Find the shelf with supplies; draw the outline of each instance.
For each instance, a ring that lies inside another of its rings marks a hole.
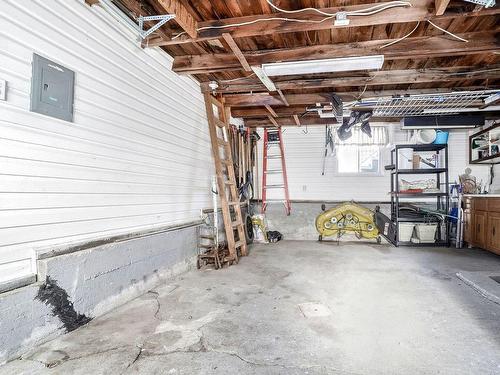
[[[394,246],[450,246],[450,224],[447,216],[441,214],[449,212],[450,204],[448,165],[448,146],[444,144],[401,144],[394,147],[391,151],[391,164],[384,169],[390,170],[391,186],[391,220],[394,224],[395,236]],[[404,215],[410,207],[411,213]],[[414,198],[414,202],[408,201],[409,198]]]
[[[472,135],[469,138],[469,162],[472,164],[496,164],[500,163],[500,122],[498,122]]]

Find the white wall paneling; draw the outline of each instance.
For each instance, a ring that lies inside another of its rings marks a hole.
[[[190,221],[199,218],[200,209],[211,205],[210,178],[213,172],[203,99],[198,84],[189,78],[179,76],[171,71],[172,59],[159,49],[141,49],[134,33],[109,15],[99,6],[89,7],[79,0],[2,0],[0,4],[0,79],[6,79],[8,87],[7,102],[0,102],[0,281],[34,272],[34,248],[56,244],[67,243]],[[29,112],[32,53],[37,53],[75,71],[74,123],[67,122]]]

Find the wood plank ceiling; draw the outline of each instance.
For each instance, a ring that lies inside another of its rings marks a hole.
[[[266,0],[113,0],[135,18],[140,15],[164,14],[174,10],[180,15],[178,21],[171,21],[144,43],[144,47],[160,46],[174,57],[173,70],[181,74],[191,74],[202,83],[202,90],[210,90],[208,83],[215,80],[219,86],[217,90],[232,107],[233,116],[243,117],[250,126],[272,125],[274,118],[281,125],[297,126],[302,123],[315,123],[314,114],[301,117],[307,107],[328,99],[327,94],[336,92],[345,100],[410,93],[423,93],[470,89],[498,89],[500,85],[500,7],[480,8],[466,1],[410,0],[411,6],[396,7],[368,16],[349,17],[351,23],[345,27],[334,26],[332,18],[319,23],[325,16],[313,11],[294,13],[281,13],[271,7]],[[384,53],[385,61],[381,71],[364,71],[296,76],[273,77],[273,81],[280,92],[268,92],[266,88],[249,68],[263,63],[354,56],[370,56]],[[328,13],[364,9],[382,3],[395,3],[390,1],[360,0],[273,0],[276,7],[292,11],[314,6]],[[458,35],[469,42],[461,42],[433,25]],[[388,47],[383,46],[410,33],[407,38]],[[267,20],[271,18],[294,18],[302,21]],[[224,27],[234,24],[244,24],[240,26]]]

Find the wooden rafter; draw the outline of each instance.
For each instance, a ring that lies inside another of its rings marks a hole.
[[[247,109],[233,107],[248,107],[249,113],[248,117],[257,116],[267,116],[267,110],[261,108],[267,105],[275,106],[274,110],[279,115],[289,115],[294,112],[287,112],[285,108],[279,106],[285,105],[279,96],[271,95],[268,93],[254,93],[250,94],[233,94],[225,95],[225,103],[229,106],[233,108],[233,116],[238,117],[246,117],[242,111]],[[315,103],[330,102],[330,93],[309,93],[307,94],[291,94],[287,95],[288,101],[292,109],[297,106],[311,105]],[[447,88],[438,89],[434,88],[432,89],[389,90],[369,91],[365,91],[363,97],[371,97],[401,95],[441,93],[445,92],[454,91]],[[344,101],[351,101],[360,96],[360,91],[351,91],[349,92],[336,92]],[[466,87],[456,87],[454,90],[458,91],[484,89],[484,86],[470,86]],[[492,89],[499,88],[498,87],[491,87]],[[251,108],[253,107],[262,107],[260,108]]]
[[[435,3],[436,15],[443,15],[445,12],[450,2],[450,0],[435,0]]]
[[[300,127],[301,126],[301,122],[300,121],[298,115],[294,115],[292,116],[297,127]]]
[[[267,105],[265,105],[265,107],[268,113],[272,115],[271,116],[275,118],[278,117],[278,116],[271,106]]]
[[[289,106],[289,104],[285,96],[282,91],[283,90],[278,89],[277,91],[281,99],[286,106]]]
[[[277,127],[288,126],[297,126],[293,117],[281,118],[274,119],[271,116],[267,119],[245,119],[244,122],[245,126],[252,127],[268,127],[273,126]],[[300,119],[301,126],[310,125],[328,125],[336,123],[335,119],[329,118],[320,118],[317,116],[308,116]],[[395,122],[399,123],[399,120],[395,118],[378,118],[370,123],[383,122]],[[270,119],[273,121],[271,126]]]
[[[198,42],[222,37],[223,32],[229,33],[234,37],[248,37],[280,33],[299,32],[337,28],[350,28],[364,26],[372,26],[399,23],[408,23],[431,19],[435,21],[460,17],[474,17],[482,15],[497,15],[500,11],[499,7],[485,9],[480,12],[466,12],[462,10],[453,9],[440,16],[434,14],[433,0],[411,0],[412,7],[392,8],[379,13],[367,16],[350,17],[350,25],[342,26],[335,26],[333,21],[314,23],[326,17],[317,13],[304,12],[293,15],[294,19],[308,20],[314,22],[300,22],[272,21],[268,20],[271,15],[259,15],[247,16],[210,21],[199,22],[198,26],[200,30],[197,38],[182,36],[173,40],[152,40],[149,44],[158,46]],[[320,8],[322,12],[333,13],[341,11],[351,11],[365,9],[382,3],[373,3],[362,5],[355,5],[340,7]],[[290,14],[277,12],[272,14],[272,17],[291,18]],[[237,26],[220,28],[220,26],[241,25]]]
[[[222,35],[224,39],[232,51],[235,57],[237,58],[244,70],[249,72],[252,71],[252,70],[249,64],[244,55],[230,34],[226,33],[223,33]]]
[[[274,117],[270,115],[267,115],[268,119],[274,126],[279,128],[280,126]],[[270,125],[268,124],[270,123],[266,122],[267,125]]]
[[[291,79],[283,78],[274,81],[275,86],[282,90],[330,88],[356,86],[372,86],[402,84],[429,83],[443,81],[449,82],[450,81],[499,79],[500,77],[500,70],[499,66],[492,66],[483,68],[465,67],[455,67],[421,70],[412,69],[404,70],[394,70],[372,71],[360,74],[352,73],[332,78]],[[243,84],[237,82],[220,86],[216,92],[223,93],[254,92],[265,91],[265,87],[259,82],[254,80]],[[204,83],[201,88],[205,91],[211,91]]]
[[[175,14],[175,20],[184,30],[190,38],[197,38],[198,34],[197,29],[197,22],[184,5],[178,0],[156,0],[169,14]]]
[[[243,54],[243,58],[251,65],[257,65],[279,61],[291,61],[347,57],[383,54],[386,60],[394,60],[420,58],[443,57],[462,55],[468,55],[496,51],[500,50],[500,28],[485,32],[462,33],[458,35],[467,40],[467,43],[451,38],[447,35],[416,37],[408,38],[383,49],[379,48],[397,39],[389,39],[352,43],[343,43],[294,48],[273,49],[269,51],[265,50]],[[174,57],[173,70],[178,73],[185,74],[195,74],[237,70],[241,69],[240,60],[231,54],[206,54],[202,55],[191,55]]]

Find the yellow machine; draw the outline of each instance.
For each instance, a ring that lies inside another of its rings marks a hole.
[[[315,225],[319,235],[319,242],[325,237],[336,236],[338,239],[346,233],[352,233],[359,239],[363,238],[370,239],[376,239],[378,244],[382,241],[374,221],[374,212],[360,205],[353,202],[347,202],[325,211],[325,205],[322,205],[323,212],[316,219]]]

